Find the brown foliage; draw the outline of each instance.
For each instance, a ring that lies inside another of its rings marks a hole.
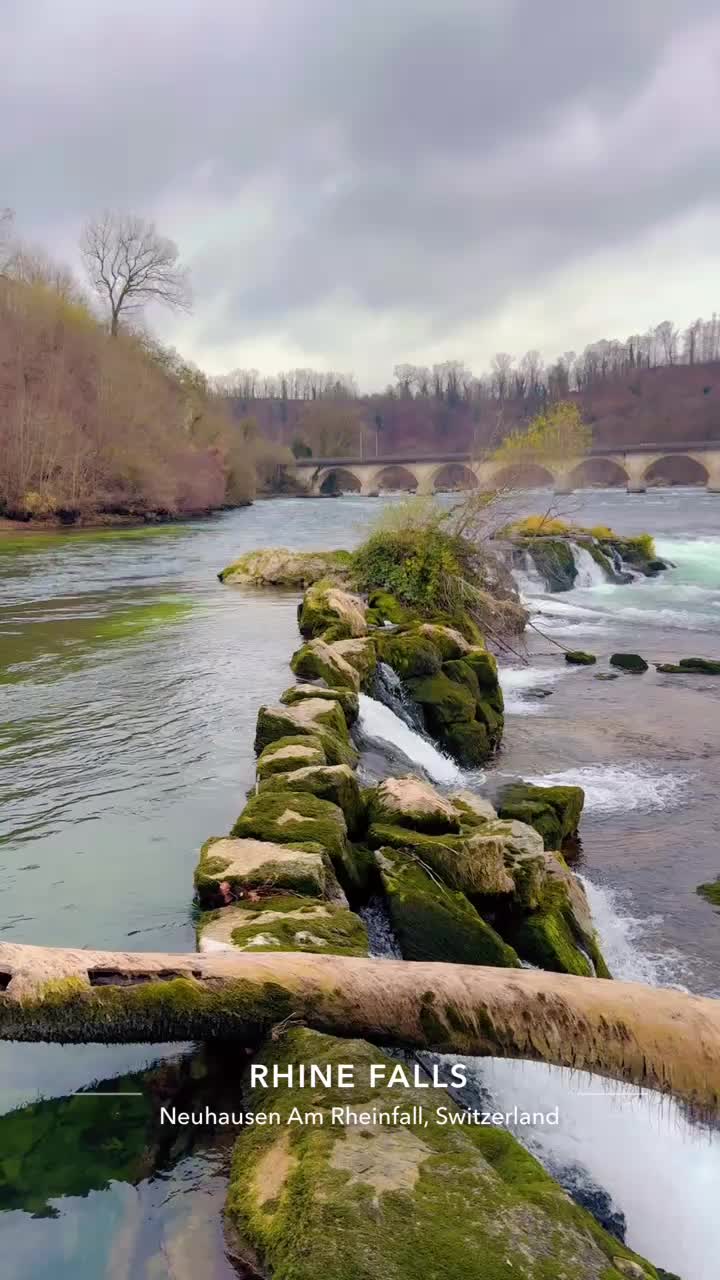
[[[203,376],[148,340],[123,334],[112,342],[88,308],[51,284],[32,280],[0,277],[0,512],[19,518],[57,517],[70,521],[105,513],[136,515],[194,513],[252,499],[255,484],[252,448],[241,453],[230,416],[208,396]]]

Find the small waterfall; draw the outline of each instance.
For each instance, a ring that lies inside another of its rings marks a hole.
[[[601,565],[597,563],[587,548],[573,542],[571,547],[577,573],[574,585],[581,588],[593,587],[604,584],[608,581],[607,575]]]
[[[376,699],[391,710],[412,729],[423,734],[425,727],[420,708],[409,698],[404,689],[400,678],[394,670],[386,663],[380,662],[377,667],[375,678],[374,694]]]
[[[542,575],[537,568],[530,552],[526,551],[522,556],[519,563],[515,567],[513,571],[517,585],[522,597],[526,598],[540,594],[544,594],[548,591],[548,587]]]
[[[414,730],[389,707],[362,692],[359,696],[360,706],[358,726],[361,735],[370,741],[389,745],[397,749],[412,762],[422,767],[432,781],[443,784],[457,783],[462,776],[458,766],[440,751],[427,739]]]

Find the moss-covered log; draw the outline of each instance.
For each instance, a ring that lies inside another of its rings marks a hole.
[[[286,953],[140,954],[47,948],[0,943],[0,1038],[63,1043],[164,1042],[218,1037],[254,1045],[278,1022],[291,1019],[334,1035],[357,1036],[382,1044],[541,1061],[588,1071],[667,1092],[706,1112],[720,1113],[720,1002],[671,990],[536,971]]]

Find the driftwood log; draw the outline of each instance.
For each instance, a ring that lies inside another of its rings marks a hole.
[[[706,1114],[720,1114],[720,1001],[637,984],[536,971],[289,953],[132,953],[48,948],[0,943],[0,1039],[67,1043],[162,1042],[217,1038],[251,1047],[279,1025],[297,1023],[338,1036],[360,1037],[380,1044],[463,1054],[533,1060],[586,1071],[668,1093]]]

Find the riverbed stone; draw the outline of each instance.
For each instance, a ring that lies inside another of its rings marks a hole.
[[[398,1063],[363,1041],[333,1038],[302,1028],[294,1028],[265,1045],[255,1061],[268,1069],[268,1085],[247,1091],[247,1107],[254,1112],[278,1112],[280,1124],[244,1128],[236,1144],[226,1206],[226,1227],[230,1249],[248,1275],[270,1275],[285,1280],[397,1280],[501,1280],[624,1280],[619,1261],[636,1260],[647,1280],[655,1280],[655,1269],[600,1228],[588,1212],[577,1205],[506,1129],[482,1125],[442,1126],[437,1108],[461,1111],[441,1088],[392,1088],[386,1083]],[[339,1064],[351,1064],[356,1088],[348,1091],[333,1083],[306,1089],[273,1083],[273,1074],[312,1064],[337,1079]],[[408,1122],[397,1125],[372,1122],[399,1105]],[[288,1124],[294,1108],[300,1116],[311,1109],[322,1123]],[[371,1084],[371,1065],[380,1075],[381,1083]]]
[[[649,669],[649,665],[646,660],[637,654],[629,653],[616,653],[610,656],[610,665],[620,670],[633,674],[640,674],[645,672]]]
[[[576,651],[566,651],[565,656],[566,663],[573,665],[588,666],[596,664],[597,660],[596,656],[587,652],[578,650]]]
[[[275,774],[282,774],[292,770],[326,765],[326,756],[321,740],[315,737],[289,735],[269,744],[260,755],[257,762],[257,776],[261,782]]]
[[[501,791],[498,806],[498,813],[501,818],[516,819],[535,828],[543,837],[546,850],[561,848],[563,842],[577,832],[584,803],[584,793],[582,788],[573,786],[552,786],[544,787],[522,782],[510,784]]]
[[[287,890],[302,895],[339,900],[342,896],[329,859],[321,845],[313,842],[275,843],[253,838],[211,837],[202,847],[195,875],[195,888],[202,905],[211,907],[226,904],[253,891]]]
[[[358,694],[347,688],[333,688],[315,683],[298,683],[285,690],[281,696],[280,701],[283,705],[292,706],[309,699],[322,699],[338,702],[344,713],[347,724],[352,725],[357,720],[359,712]]]
[[[328,639],[327,632],[332,631],[333,640],[363,636],[367,635],[366,604],[361,598],[340,588],[330,579],[321,579],[306,591],[299,610],[299,628],[302,635],[308,639],[323,636]]]
[[[347,763],[353,768],[358,761],[358,753],[350,738],[346,719],[341,707],[337,701],[320,697],[304,699],[294,705],[261,706],[258,715],[255,742],[256,753],[261,754],[267,746],[281,738],[303,736],[320,741],[329,764]]]
[[[445,798],[429,783],[411,776],[397,778],[388,778],[366,794],[369,821],[376,823],[388,823],[425,832],[460,832],[460,820],[457,810],[451,801]]]
[[[657,665],[657,670],[662,673],[691,674],[720,675],[720,661],[696,657],[680,659],[678,664],[665,663]]]
[[[342,810],[350,835],[358,835],[365,823],[365,805],[355,773],[347,764],[331,766],[319,766],[301,767],[290,772],[274,772],[260,783],[260,794],[270,791],[294,791],[311,794],[322,800],[329,801]]]
[[[347,827],[343,811],[335,804],[309,793],[290,790],[266,790],[252,796],[232,828],[231,836],[267,841],[277,844],[311,842],[319,845],[334,859],[340,858],[345,852],[347,845]]]
[[[204,915],[197,926],[198,948],[201,952],[224,950],[259,951],[305,951],[343,955],[364,956],[368,951],[367,931],[359,916],[345,907],[317,898],[301,898],[295,895],[275,894],[251,900],[246,900]]]
[[[400,850],[385,847],[377,851],[376,857],[389,914],[402,955],[406,960],[489,965],[503,967],[519,967],[520,962],[514,950],[506,944],[491,926],[484,921],[463,893],[452,890],[427,873],[414,856]]]
[[[352,554],[346,551],[300,551],[283,548],[267,548],[248,552],[222,570],[218,575],[220,580],[229,584],[235,583],[274,587],[303,588],[330,575],[337,581],[343,581],[349,572],[352,564]]]
[[[322,638],[316,638],[303,646],[293,654],[290,664],[293,673],[302,679],[311,680],[320,678],[324,679],[329,687],[346,687],[357,693],[361,683],[360,672],[338,649],[336,645],[327,644]]]

